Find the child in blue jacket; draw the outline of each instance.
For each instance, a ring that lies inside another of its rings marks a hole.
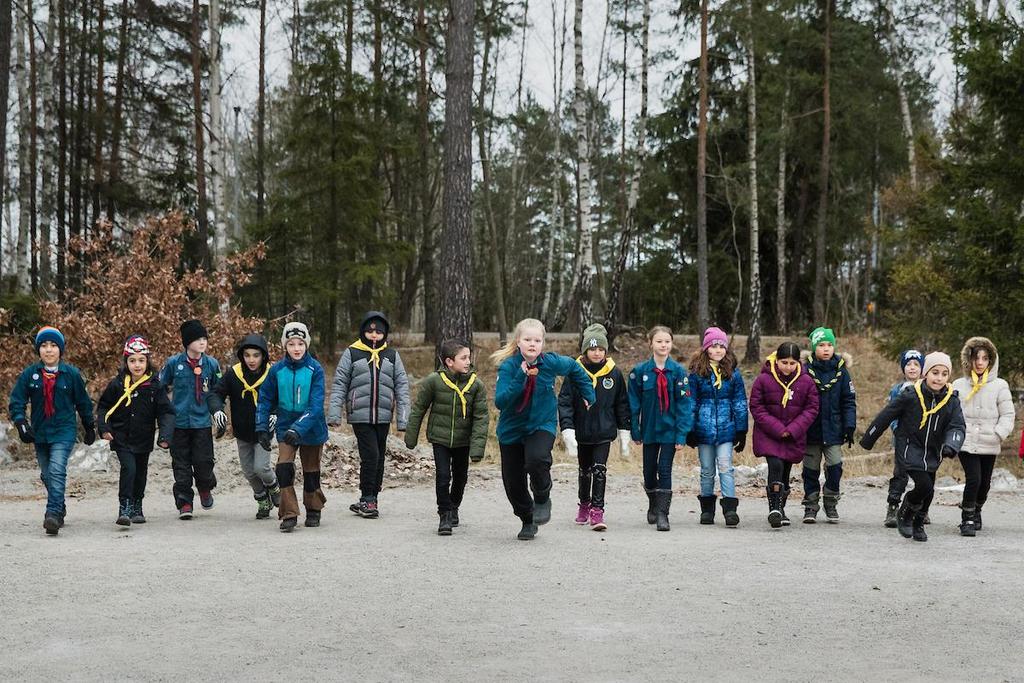
[[[523,522],[518,539],[531,541],[536,535],[539,525],[547,523],[551,516],[551,453],[558,427],[557,404],[554,389],[555,377],[565,377],[573,383],[588,408],[596,402],[596,396],[589,377],[583,367],[568,357],[543,351],[545,329],[540,320],[524,319],[517,324],[508,343],[492,355],[491,359],[498,367],[495,403],[500,412],[497,428],[504,488],[514,513]]]
[[[84,429],[84,443],[89,446],[96,441],[92,402],[87,392],[84,381],[78,369],[62,360],[65,347],[65,337],[57,328],[45,326],[38,331],[33,344],[41,360],[28,366],[18,377],[10,396],[9,415],[17,429],[21,442],[34,444],[42,481],[47,491],[47,501],[43,525],[47,535],[57,535],[66,518],[65,493],[68,460],[77,439],[76,412]]]
[[[649,502],[647,520],[649,524],[657,524],[658,531],[670,531],[669,514],[672,496],[671,474],[675,452],[683,449],[693,422],[693,407],[688,375],[684,367],[669,357],[673,347],[673,334],[666,326],[655,326],[647,333],[652,352],[652,358],[635,367],[630,373],[628,383],[628,394],[632,416],[631,431],[634,442],[643,446],[643,461],[644,483]]]
[[[300,456],[303,479],[303,503],[306,513],[304,527],[319,527],[322,509],[326,501],[321,485],[321,455],[328,436],[324,407],[325,393],[325,380],[323,368],[308,352],[311,337],[307,327],[301,322],[291,322],[285,325],[281,340],[285,350],[285,358],[273,365],[260,389],[255,428],[258,444],[268,452],[271,448],[270,420],[273,413],[277,415],[275,427],[279,453],[275,470],[281,491],[279,513],[281,532],[290,532],[296,527],[299,510],[295,487],[295,456]]]
[[[171,393],[175,414],[175,427],[170,449],[174,480],[173,493],[180,520],[192,519],[194,498],[193,481],[198,490],[202,507],[207,510],[214,506],[213,490],[217,484],[214,472],[214,453],[211,416],[207,404],[207,396],[221,376],[219,363],[205,353],[208,345],[208,332],[199,320],[189,320],[182,324],[180,330],[184,352],[168,358],[160,375],[160,382]]]
[[[744,449],[748,427],[748,411],[744,385],[735,354],[730,348],[727,335],[718,327],[711,327],[705,332],[701,349],[691,358],[689,382],[693,396],[694,416],[693,428],[689,435],[688,445],[697,447],[701,470],[699,503],[701,507],[700,524],[714,524],[715,507],[714,483],[717,469],[721,492],[721,506],[728,528],[739,524],[738,503],[735,492],[733,450],[740,452]]]

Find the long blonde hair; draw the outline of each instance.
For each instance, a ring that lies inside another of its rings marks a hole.
[[[517,350],[519,341],[523,333],[527,329],[540,329],[543,338],[546,333],[545,327],[541,321],[533,318],[527,318],[518,322],[505,345],[490,355],[490,359],[495,366],[499,365],[505,360],[513,356]]]

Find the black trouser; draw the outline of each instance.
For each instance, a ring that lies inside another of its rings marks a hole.
[[[469,462],[469,446],[452,448],[439,444],[432,444],[435,466],[436,499],[439,513],[457,509],[461,504],[468,478]]]
[[[768,467],[768,481],[769,485],[773,483],[782,483],[784,491],[789,489],[789,484],[793,463],[774,456],[766,456],[766,460]]]
[[[539,430],[528,435],[520,443],[499,444],[501,460],[502,479],[507,497],[512,506],[514,514],[526,522],[532,522],[534,498],[531,494],[531,489],[539,502],[545,502],[552,486],[550,471],[552,463],[551,451],[555,439],[554,434],[543,430]]]
[[[893,476],[889,481],[888,502],[891,506],[899,504],[908,484],[909,476],[900,458],[895,455],[894,460]]]
[[[959,456],[965,475],[966,481],[962,501],[962,508],[973,508],[985,504],[990,488],[992,475],[997,456],[993,454],[973,454],[961,450]]]
[[[579,478],[579,499],[581,503],[590,503],[591,507],[603,509],[605,500],[606,478],[607,463],[611,444],[606,442],[601,444],[579,444],[578,448]]]
[[[127,448],[120,448],[115,451],[120,464],[119,487],[118,492],[119,499],[132,499],[141,500],[144,496],[148,472],[148,465],[150,452],[136,453]]]
[[[928,514],[929,507],[934,495],[934,485],[936,477],[936,473],[917,470],[908,471],[909,478],[913,480],[914,484],[914,489],[907,494],[905,499],[908,504],[921,506],[918,516],[923,517]]]
[[[360,457],[360,501],[375,502],[382,488],[387,441],[391,423],[378,424],[352,424],[353,432],[356,438]]]
[[[176,506],[180,509],[183,503],[192,504],[194,496],[193,483],[201,491],[209,491],[216,487],[217,483],[214,471],[214,450],[211,427],[197,429],[175,428],[170,449],[174,482],[173,490]]]

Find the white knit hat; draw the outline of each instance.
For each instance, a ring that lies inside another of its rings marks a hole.
[[[308,348],[311,341],[310,334],[305,324],[293,321],[286,324],[283,331],[281,341],[282,346],[286,346],[288,340],[297,338],[302,340]]]
[[[925,357],[922,375],[926,375],[932,367],[939,366],[944,366],[952,372],[952,362],[950,356],[944,352],[937,351],[930,353]]]

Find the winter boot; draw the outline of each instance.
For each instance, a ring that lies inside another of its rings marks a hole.
[[[297,525],[297,518],[291,517],[282,520],[279,527],[282,532],[290,532],[294,530]]]
[[[816,523],[816,517],[820,508],[819,505],[820,494],[818,493],[806,494],[802,502],[804,509],[803,523],[808,524],[812,524]]]
[[[923,520],[923,524],[928,525],[932,524],[931,523],[930,516],[926,514]],[[976,529],[978,528],[976,523]]]
[[[273,504],[268,495],[257,499],[258,509],[256,515],[256,519],[268,519],[273,508]]]
[[[538,525],[534,522],[533,517],[522,519],[522,527],[517,536],[518,540],[533,540],[538,532]]]
[[[321,516],[321,510],[311,510],[307,509],[304,523],[304,527],[315,528],[320,526]]]
[[[976,508],[963,507],[962,510],[962,521],[959,527],[961,536],[972,537],[976,536],[975,520]]]
[[[916,514],[913,521],[912,536],[913,540],[921,542],[925,542],[929,539],[924,528],[924,514]]]
[[[143,498],[133,499],[133,511],[131,520],[133,524],[142,524],[146,523],[146,519],[144,515],[142,501],[143,503]]]
[[[664,490],[660,489],[656,491],[656,527],[658,531],[670,531],[669,516],[672,496],[673,492],[670,490]]]
[[[608,528],[604,522],[603,512],[604,513],[602,508],[591,507],[589,515],[589,521],[591,530],[596,531],[604,531]]]
[[[785,509],[790,491],[790,487],[787,485],[781,495],[780,510],[782,517],[782,526],[791,526],[791,521],[786,514]]]
[[[48,513],[44,516],[43,526],[46,534],[55,536],[58,534],[60,527],[60,518],[56,515]]]
[[[575,523],[578,525],[585,525],[589,523],[590,519],[591,506],[589,502],[583,502],[581,501],[578,506],[578,512],[575,519]]]
[[[837,504],[841,496],[839,492],[824,489],[822,497],[823,505],[828,523],[836,524],[840,521],[837,509]]]
[[[268,493],[273,506],[274,507],[280,507],[281,501],[281,489],[278,483],[275,482],[273,485],[267,488]]]
[[[884,526],[887,528],[895,528],[897,525],[897,513],[899,504],[890,502],[887,505],[887,510],[884,522]]]
[[[915,519],[921,509],[921,505],[911,505],[905,499],[900,507],[897,516],[897,527],[900,534],[905,538],[912,538],[914,531]]]
[[[452,523],[451,519],[452,515],[451,511],[444,511],[439,513],[440,519],[437,534],[443,536],[450,536],[453,532]]]
[[[121,498],[119,501],[119,509],[118,516],[115,522],[116,525],[126,527],[131,527],[131,517],[132,511],[129,499],[125,498]]]
[[[769,508],[768,521],[772,528],[780,528],[782,525],[782,513],[781,509],[783,488],[781,484],[777,483],[767,485],[766,489]]]
[[[733,528],[739,525],[739,516],[737,512],[738,506],[738,499],[734,497],[726,497],[722,496],[720,503],[727,527]]]
[[[458,507],[454,507],[451,512],[451,524],[453,528],[458,527],[460,523],[459,516],[459,511]]]
[[[698,500],[701,508],[701,511],[699,523],[703,525],[710,525],[714,524],[716,495],[698,496]],[[723,512],[724,510],[724,499],[723,497]]]
[[[974,525],[975,531],[982,531],[982,517],[981,515],[983,503],[976,503],[974,518]]]
[[[199,494],[201,505],[204,510],[208,510],[214,508],[214,499],[213,495],[211,491],[204,491],[200,490]]]
[[[545,491],[534,491],[534,509],[533,518],[536,525],[543,525],[548,523],[551,518],[552,505],[550,496],[552,485],[549,485]]]
[[[647,524],[655,524],[657,519],[656,508],[656,490],[652,489],[645,489],[648,498],[649,504],[647,512]]]

